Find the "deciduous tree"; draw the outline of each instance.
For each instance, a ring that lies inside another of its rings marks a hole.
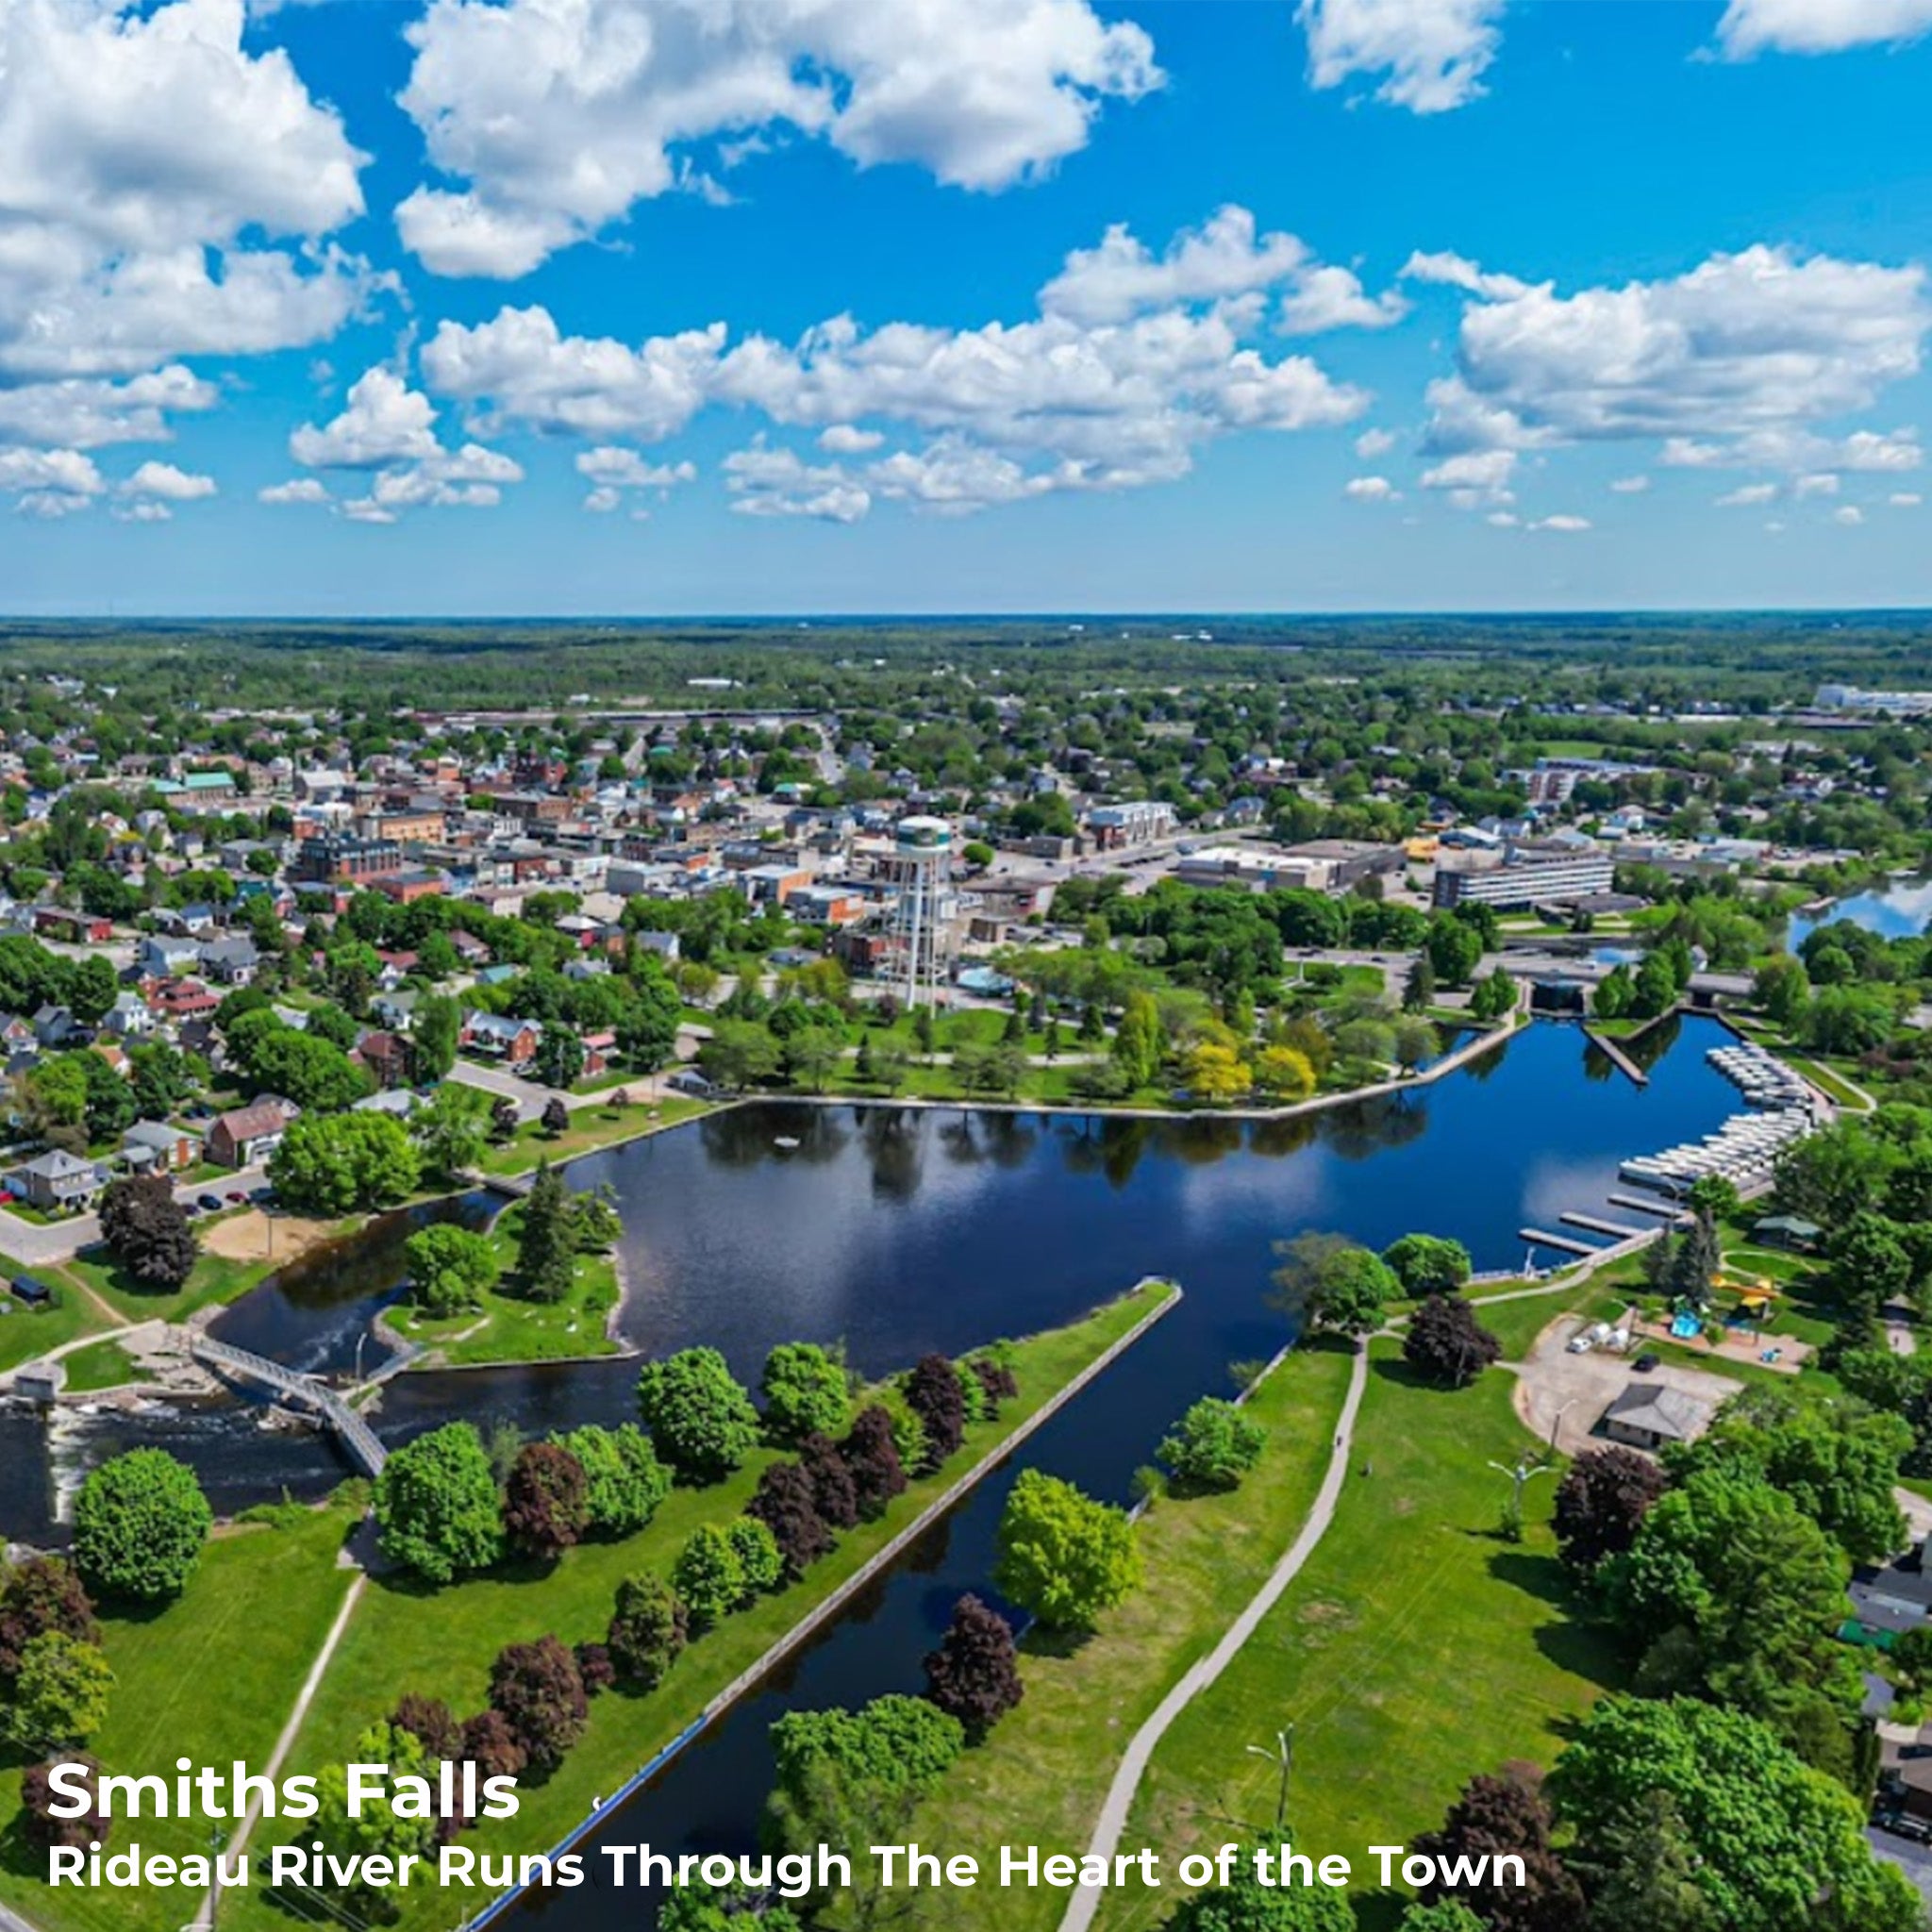
[[[959,1722],[970,1740],[982,1740],[1002,1716],[1020,1703],[1024,1694],[1012,1630],[1007,1621],[974,1595],[960,1597],[941,1644],[924,1658],[927,1698],[940,1709]]]
[[[86,1585],[96,1596],[155,1603],[177,1595],[194,1572],[212,1523],[212,1513],[193,1472],[165,1451],[137,1448],[101,1465],[84,1481],[74,1505],[74,1557]]]
[[[646,1364],[638,1380],[638,1399],[644,1426],[649,1432],[658,1455],[685,1479],[699,1483],[718,1480],[738,1468],[758,1444],[758,1418],[747,1393],[733,1378],[723,1356],[716,1349],[698,1347]]]
[[[376,1482],[375,1509],[383,1555],[434,1583],[446,1583],[459,1574],[490,1567],[503,1557],[504,1538],[496,1480],[488,1455],[475,1427],[464,1421],[444,1425],[391,1451]]]
[[[1036,1470],[1026,1470],[1016,1480],[999,1524],[995,1582],[1004,1595],[1051,1628],[1090,1629],[1105,1612],[1124,1601],[1141,1579],[1141,1563],[1134,1528],[1124,1511],[1088,1497],[1072,1485]]]

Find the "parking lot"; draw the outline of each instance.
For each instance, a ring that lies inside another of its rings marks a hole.
[[[1569,1340],[1592,1324],[1587,1316],[1560,1317],[1546,1327],[1520,1369],[1515,1400],[1520,1418],[1545,1442],[1554,1437],[1558,1451],[1572,1456],[1605,1440],[1593,1433],[1606,1408],[1634,1382],[1677,1389],[1712,1409],[1740,1388],[1738,1380],[1707,1371],[1662,1362],[1644,1374],[1636,1371],[1632,1362],[1642,1351],[1641,1341],[1625,1355],[1595,1349],[1584,1354],[1568,1353]]]

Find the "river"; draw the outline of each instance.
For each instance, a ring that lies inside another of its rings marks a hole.
[[[1024,1460],[1119,1499],[1170,1421],[1199,1392],[1226,1391],[1228,1363],[1269,1355],[1289,1332],[1264,1300],[1273,1242],[1308,1229],[1334,1229],[1378,1247],[1413,1228],[1460,1237],[1483,1270],[1520,1266],[1523,1226],[1558,1227],[1562,1210],[1603,1211],[1620,1159],[1712,1131],[1740,1102],[1704,1055],[1728,1035],[1713,1022],[1691,1018],[1656,1030],[1651,1084],[1639,1089],[1566,1025],[1541,1022],[1470,1067],[1406,1095],[1276,1123],[1115,1120],[960,1110],[753,1105],[572,1164],[574,1185],[610,1184],[625,1223],[626,1340],[652,1353],[709,1341],[749,1380],[778,1341],[840,1341],[869,1374],[1066,1320],[1150,1273],[1173,1274],[1188,1291],[1176,1312],[1027,1444]],[[920,1685],[919,1660],[963,1591],[984,1589],[1010,1469],[988,1483],[877,1590],[601,1831],[669,1849],[747,1847],[770,1774],[765,1728],[783,1708],[852,1702]],[[27,1417],[0,1417],[0,1524],[20,1537],[47,1533],[56,1504],[88,1465],[133,1442],[161,1442],[195,1465],[219,1509],[279,1492],[318,1494],[342,1474],[325,1441],[262,1433],[252,1405],[228,1403],[129,1415],[67,1416],[48,1453]],[[395,1216],[338,1257],[257,1291],[223,1317],[216,1332],[306,1366],[347,1365],[371,1313],[395,1293],[409,1216]],[[634,1363],[408,1374],[389,1386],[376,1426],[397,1441],[458,1413],[536,1430],[628,1415]],[[637,1926],[639,1895],[589,1886],[526,1907],[570,1932]]]
[[[1882,887],[1836,902],[1824,914],[1811,919],[1797,914],[1790,919],[1787,939],[1788,949],[1795,952],[1812,931],[1834,923],[1846,922],[1888,939],[1915,938],[1932,925],[1932,878],[1894,878]]]

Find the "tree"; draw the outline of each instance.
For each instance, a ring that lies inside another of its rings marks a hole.
[[[1740,1198],[1736,1184],[1724,1176],[1715,1174],[1703,1175],[1692,1184],[1686,1196],[1687,1202],[1698,1216],[1707,1218],[1715,1224],[1736,1214],[1740,1205]]]
[[[447,1583],[458,1574],[489,1568],[503,1557],[504,1540],[496,1481],[487,1452],[474,1425],[458,1421],[424,1435],[391,1452],[375,1484],[375,1510],[383,1556],[436,1584]]]
[[[30,1136],[47,1145],[77,1153],[85,1150],[87,1136],[85,1122],[88,1095],[86,1076],[75,1055],[51,1057],[15,1082],[15,1095]]]
[[[1091,1629],[1101,1614],[1122,1603],[1141,1579],[1141,1564],[1134,1526],[1124,1511],[1091,1499],[1072,1485],[1031,1469],[1020,1474],[1008,1497],[997,1532],[998,1560],[993,1578],[1003,1594],[1052,1629]]]
[[[80,1488],[74,1508],[74,1558],[90,1591],[97,1596],[155,1603],[178,1595],[194,1571],[212,1523],[212,1513],[193,1472],[172,1456],[158,1449],[138,1449],[108,1460],[93,1471]]]
[[[838,1445],[823,1434],[810,1434],[799,1442],[800,1463],[811,1484],[814,1507],[823,1521],[834,1531],[853,1528],[859,1520],[858,1500],[852,1472]]]
[[[468,1230],[453,1223],[439,1223],[417,1231],[404,1244],[408,1266],[410,1297],[414,1305],[432,1317],[447,1317],[479,1305],[483,1296],[496,1287],[501,1271],[496,1246],[487,1235]]]
[[[762,1473],[757,1491],[747,1507],[747,1513],[766,1524],[775,1541],[788,1580],[796,1581],[815,1562],[831,1551],[835,1541],[832,1530],[819,1513],[813,1479],[799,1461],[774,1463]]]
[[[740,1605],[780,1588],[785,1578],[784,1559],[769,1524],[748,1514],[732,1521],[725,1532],[739,1563],[742,1584]]]
[[[1402,1006],[1406,1011],[1418,1014],[1426,1012],[1434,1003],[1437,991],[1437,978],[1432,961],[1426,952],[1418,955],[1412,963],[1406,979],[1402,998]]]
[[[1190,1095],[1210,1106],[1230,1105],[1247,1096],[1253,1084],[1253,1075],[1234,1046],[1218,1040],[1207,1039],[1196,1041],[1186,1053],[1183,1074]]]
[[[1290,1106],[1312,1095],[1317,1082],[1316,1071],[1306,1054],[1283,1043],[1263,1047],[1256,1057],[1253,1069],[1254,1087],[1266,1100]]]
[[[1232,1490],[1255,1465],[1266,1445],[1267,1432],[1234,1403],[1206,1396],[1194,1402],[1158,1447],[1155,1454],[1179,1482],[1196,1490]]]
[[[658,1457],[686,1480],[700,1483],[718,1480],[738,1468],[758,1444],[758,1418],[747,1393],[733,1378],[723,1356],[717,1350],[699,1346],[645,1365],[639,1377],[637,1391],[641,1417]]]
[[[73,1563],[58,1556],[28,1556],[17,1564],[0,1569],[0,1702],[8,1695],[10,1683],[19,1674],[24,1652],[36,1638],[55,1631],[81,1643],[98,1644],[100,1632],[92,1603]]]
[[[1624,1553],[1633,1543],[1645,1517],[1668,1488],[1668,1479],[1657,1462],[1633,1449],[1616,1445],[1585,1451],[1573,1462],[1558,1488],[1555,1501],[1554,1527],[1562,1559],[1574,1573],[1592,1577],[1605,1560]]]
[[[1836,1641],[1851,1566],[1826,1534],[1787,1497],[1753,1473],[1736,1468],[1698,1468],[1650,1508],[1629,1550],[1603,1567],[1608,1601],[1621,1626],[1646,1647],[1641,1681],[1663,1690],[1692,1690],[1764,1719],[1788,1736],[1809,1735],[1821,1695],[1836,1703],[1841,1656]]]
[[[533,1300],[553,1304],[565,1300],[575,1283],[577,1251],[573,1204],[562,1175],[546,1161],[541,1161],[524,1204],[519,1224],[519,1274],[525,1292]]]
[[[1502,1356],[1498,1339],[1481,1325],[1473,1304],[1459,1294],[1427,1294],[1404,1329],[1403,1351],[1406,1361],[1419,1373],[1454,1389],[1465,1387]]]
[[[958,1721],[970,1740],[982,1740],[1000,1718],[1021,1702],[1024,1695],[1012,1629],[1005,1619],[971,1593],[960,1598],[940,1645],[924,1658],[927,1698],[941,1710]]]
[[[418,1083],[445,1082],[455,1064],[462,1027],[461,1010],[454,997],[431,993],[419,997],[411,1019],[409,1041],[411,1073]]]
[[[542,1028],[532,1064],[533,1075],[544,1085],[562,1090],[571,1088],[583,1072],[586,1057],[582,1039],[571,1025],[553,1022]]]
[[[657,1919],[657,1932],[802,1932],[802,1924],[787,1905],[756,1898],[737,1890],[713,1887],[700,1877],[676,1886],[664,1900]]]
[[[1398,1932],[1485,1932],[1484,1922],[1457,1899],[1444,1898],[1429,1903],[1415,1902],[1406,1909],[1399,1924]]]
[[[92,1843],[106,1843],[111,1831],[111,1823],[98,1802],[98,1781],[102,1769],[97,1760],[84,1754],[62,1752],[61,1763],[83,1766],[91,1806],[80,1817],[55,1817],[52,1807],[58,1802],[64,1811],[72,1800],[59,1798],[50,1783],[55,1765],[49,1761],[28,1765],[22,1773],[20,1830],[29,1846],[43,1855],[57,1848],[82,1849]]]
[[[533,1642],[507,1645],[491,1668],[488,1706],[502,1717],[529,1769],[543,1776],[555,1771],[581,1737],[588,1722],[588,1700],[575,1654],[551,1634]]]
[[[1778,1932],[1828,1923],[1836,1932],[1910,1932],[1922,1924],[1920,1902],[1900,1873],[1875,1859],[1864,1838],[1862,1807],[1845,1789],[1795,1757],[1766,1726],[1741,1712],[1682,1698],[1664,1701],[1611,1696],[1591,1708],[1550,1775],[1547,1790],[1560,1821],[1574,1834],[1577,1867],[1587,1873],[1616,1856],[1620,1837],[1657,1795],[1674,1807],[1692,1882],[1709,1906],[1712,1932]]]
[[[436,1760],[458,1760],[462,1754],[462,1727],[442,1700],[413,1692],[401,1695],[388,1721],[392,1727],[409,1733],[422,1745],[427,1757]]]
[[[479,1780],[492,1776],[519,1776],[525,1767],[526,1755],[505,1718],[493,1708],[487,1708],[464,1722],[462,1729],[461,1759],[476,1764]]]
[[[1475,985],[1471,995],[1469,1010],[1474,1018],[1484,1024],[1492,1024],[1505,1018],[1516,1008],[1518,997],[1515,982],[1505,968],[1500,966]]]
[[[1381,1325],[1385,1304],[1398,1292],[1399,1285],[1393,1273],[1374,1253],[1335,1235],[1310,1232],[1275,1246],[1283,1264],[1273,1276],[1276,1301],[1304,1319],[1310,1329],[1360,1337]]]
[[[503,1504],[503,1527],[510,1547],[539,1561],[550,1562],[579,1541],[591,1522],[588,1484],[583,1467],[570,1451],[553,1442],[526,1442],[519,1452],[506,1483]]]
[[[628,1538],[648,1524],[672,1489],[672,1473],[659,1461],[650,1441],[634,1424],[608,1429],[591,1424],[551,1438],[554,1442],[575,1457],[586,1476],[590,1531],[613,1539]]]
[[[1832,1537],[1855,1563],[1880,1563],[1910,1541],[1894,1495],[1901,1461],[1912,1446],[1911,1428],[1901,1417],[1871,1411],[1857,1404],[1818,1399],[1792,1389],[1750,1389],[1727,1403],[1707,1435],[1667,1457],[1673,1475],[1680,1481],[1703,1469],[1736,1469],[1750,1472],[1790,1497],[1801,1512]]]
[[[290,1122],[269,1163],[269,1176],[283,1203],[297,1209],[332,1217],[395,1205],[416,1190],[421,1176],[421,1159],[405,1125],[386,1113],[350,1112],[306,1113]]]
[[[795,1444],[813,1432],[832,1437],[843,1432],[851,1417],[844,1365],[815,1344],[794,1342],[777,1345],[767,1357],[760,1382],[767,1429],[776,1441]]]
[[[1430,920],[1424,942],[1424,955],[1439,984],[1457,988],[1468,984],[1482,958],[1484,947],[1481,934],[1467,922],[1438,914]]]
[[[924,1429],[925,1451],[920,1473],[935,1472],[961,1446],[964,1429],[964,1400],[956,1368],[947,1357],[935,1353],[924,1356],[906,1376],[903,1386],[904,1400]]]
[[[161,1122],[192,1098],[198,1086],[195,1069],[187,1055],[163,1042],[149,1042],[129,1048],[130,1082],[139,1117]]]
[[[1459,1241],[1413,1232],[1397,1240],[1383,1251],[1382,1259],[1392,1271],[1405,1292],[1412,1296],[1454,1293],[1467,1284],[1474,1269],[1468,1250]]]
[[[1681,1813],[1667,1792],[1653,1790],[1642,1794],[1632,1816],[1606,1821],[1594,1844],[1574,1849],[1568,1860],[1589,1894],[1591,1932],[1720,1932],[1710,1906],[1696,1881],[1696,1860]]]
[[[480,1163],[487,1141],[491,1096],[458,1083],[445,1081],[428,1100],[418,1105],[409,1118],[408,1129],[420,1153],[424,1171],[439,1182],[452,1186],[459,1185]]]
[[[1490,1859],[1511,1855],[1523,1859],[1525,1882],[1521,1887],[1497,1883],[1492,1878],[1444,1885],[1438,1880],[1423,1889],[1424,1903],[1447,1897],[1467,1903],[1491,1932],[1572,1932],[1584,1917],[1581,1890],[1551,1845],[1552,1815],[1541,1793],[1523,1778],[1507,1774],[1500,1776],[1477,1775],[1468,1782],[1439,1830],[1417,1837],[1412,1851],[1438,1859]],[[1493,1865],[1473,1869],[1493,1871]]]
[[[1110,1052],[1114,1064],[1120,1068],[1130,1092],[1154,1085],[1158,1078],[1165,1051],[1165,1037],[1158,1005],[1149,993],[1136,991],[1127,995]],[[1098,1018],[1098,1007],[1091,1005],[1088,1009]]]
[[[779,1044],[767,1026],[750,1021],[720,1020],[699,1048],[698,1064],[707,1077],[726,1090],[737,1091],[774,1078],[780,1070],[782,1056]]]
[[[691,1534],[675,1562],[671,1585],[687,1609],[691,1629],[700,1632],[710,1628],[738,1607],[746,1595],[743,1568],[729,1534],[714,1524],[702,1524]]]
[[[688,1643],[689,1623],[686,1607],[668,1584],[655,1574],[645,1574],[626,1578],[619,1585],[606,1643],[620,1679],[647,1690],[657,1688]]]
[[[516,1101],[503,1095],[492,1102],[490,1112],[490,1135],[492,1141],[499,1145],[507,1144],[515,1139],[521,1125],[521,1110]]]
[[[1774,1024],[1789,1030],[1798,1022],[1808,1001],[1811,989],[1805,966],[1790,954],[1779,954],[1759,968],[1754,977],[1753,999]]]
[[[0,1733],[30,1755],[82,1746],[105,1723],[115,1678],[102,1651],[93,1643],[79,1641],[55,1629],[35,1637],[25,1648],[9,1702],[0,1706]]]
[[[1910,1289],[1914,1273],[1912,1258],[1901,1236],[1899,1225],[1878,1212],[1862,1210],[1852,1215],[1831,1237],[1827,1246],[1829,1260],[1828,1280],[1835,1297],[1847,1307],[1874,1316],[1885,1304],[1904,1297]]]
[[[906,1491],[908,1481],[893,1436],[891,1414],[881,1404],[873,1403],[859,1412],[840,1449],[852,1484],[859,1518],[871,1522],[881,1516],[891,1500]]]
[[[85,1090],[84,1121],[89,1139],[96,1142],[116,1138],[134,1123],[136,1116],[135,1099],[130,1084],[114,1070],[101,1054],[89,1050],[75,1056],[80,1063]]]
[[[569,1128],[570,1116],[568,1108],[559,1096],[554,1096],[545,1103],[540,1116],[540,1124],[545,1136],[554,1140],[561,1137]]]
[[[682,1001],[675,987],[654,957],[645,954],[633,972],[634,996],[626,1006],[616,1028],[618,1049],[641,1071],[649,1073],[664,1065],[674,1055],[682,1016]]]
[[[1707,1213],[1696,1213],[1678,1242],[1673,1257],[1670,1281],[1673,1293],[1700,1307],[1708,1298],[1710,1286],[1722,1263],[1722,1251],[1713,1224]]]
[[[102,1236],[130,1275],[143,1285],[170,1290],[178,1289],[189,1279],[199,1253],[192,1222],[176,1198],[172,1180],[164,1174],[115,1179],[103,1192],[99,1208]]]

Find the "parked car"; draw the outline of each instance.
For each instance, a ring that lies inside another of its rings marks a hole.
[[[1633,1370],[1639,1373],[1648,1374],[1656,1370],[1661,1358],[1655,1351],[1646,1351],[1636,1357],[1632,1364]]]
[[[197,1198],[197,1206],[204,1211],[212,1213],[221,1211],[225,1204],[219,1195],[211,1193],[205,1193]]]

